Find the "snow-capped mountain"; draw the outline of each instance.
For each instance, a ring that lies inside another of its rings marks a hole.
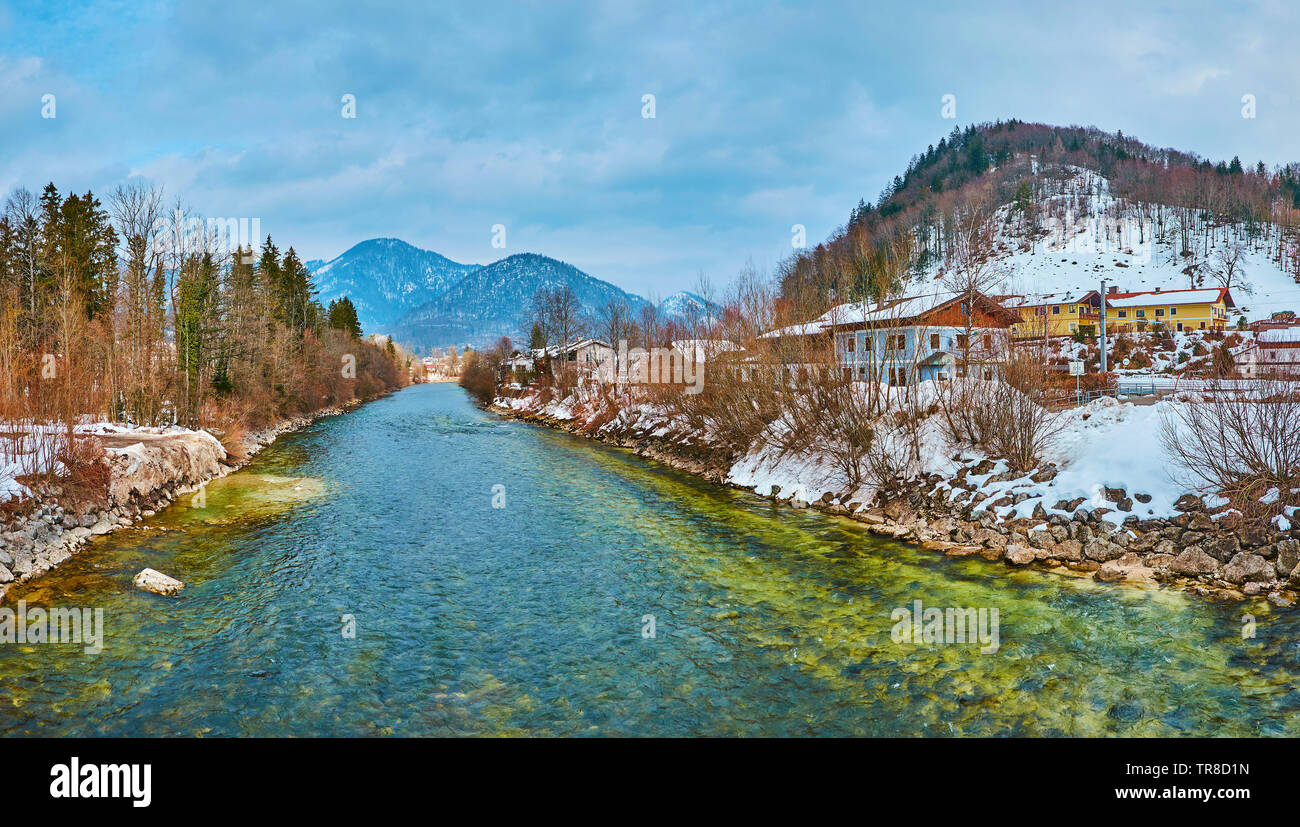
[[[503,334],[520,343],[527,342],[529,316],[533,297],[539,289],[569,286],[581,305],[580,315],[595,319],[610,300],[624,301],[635,317],[647,303],[644,299],[589,275],[569,264],[538,254],[524,253],[513,255],[473,271],[436,298],[402,316],[393,327],[396,340],[421,350],[452,344],[468,343],[478,347],[490,346]]]
[[[673,320],[685,326],[697,321],[703,323],[707,322],[710,318],[716,319],[721,314],[721,307],[715,303],[708,302],[697,294],[687,291],[680,291],[665,298],[658,304],[658,314],[661,320]]]
[[[368,332],[384,332],[405,313],[438,297],[481,265],[454,262],[437,253],[421,249],[398,239],[378,238],[362,241],[328,262],[308,262],[322,304],[347,295],[356,307],[361,326]]]

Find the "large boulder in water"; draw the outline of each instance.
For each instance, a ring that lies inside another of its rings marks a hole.
[[[165,596],[174,596],[185,587],[184,583],[150,568],[145,568],[133,578],[132,583],[136,588]]]

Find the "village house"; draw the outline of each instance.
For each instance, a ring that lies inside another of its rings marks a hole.
[[[614,358],[615,350],[608,344],[595,338],[583,338],[562,346],[556,346],[532,352],[535,358],[549,358],[553,373],[559,367],[571,369],[584,376],[596,374],[606,362]]]
[[[1095,334],[1098,326],[1101,300],[1099,292],[1095,290],[1087,291],[1076,290],[1062,292],[999,296],[995,299],[1004,307],[1017,313],[1020,318],[1010,326],[1010,334],[1017,339],[1068,336],[1081,332],[1089,336]]]
[[[1246,378],[1285,378],[1300,377],[1300,324],[1282,327],[1273,327],[1259,331],[1253,344],[1236,355],[1237,370]]]
[[[1268,319],[1261,319],[1250,322],[1249,329],[1253,332],[1258,333],[1264,330],[1290,327],[1297,324],[1297,318],[1294,311],[1285,310],[1281,311],[1273,312]]]
[[[501,366],[504,371],[518,374],[530,372],[534,369],[534,359],[531,352],[527,353],[516,350],[508,357],[503,360]]]
[[[1120,292],[1113,287],[1105,296],[1107,311],[1106,327],[1108,333],[1137,332],[1162,328],[1170,332],[1201,330],[1223,330],[1227,327],[1228,309],[1235,307],[1230,291],[1225,288],[1208,288],[1130,292]]]
[[[811,339],[828,338],[833,343],[835,359],[846,380],[881,382],[895,387],[930,380],[945,380],[961,374],[967,364],[982,378],[993,378],[996,360],[1006,352],[1010,327],[1022,317],[984,294],[941,293],[874,302],[862,302],[839,305],[807,324],[788,327],[764,334],[766,338],[806,337]],[[808,368],[802,365],[789,365],[787,371]]]

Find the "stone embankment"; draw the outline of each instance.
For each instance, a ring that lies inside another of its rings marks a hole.
[[[1188,494],[1177,501],[1175,517],[1142,516],[1142,505],[1151,498],[1143,493],[1101,487],[1106,506],[1088,507],[1084,498],[1058,501],[1049,509],[1038,506],[1029,517],[999,519],[994,510],[1029,499],[1028,488],[1050,483],[1058,471],[1051,464],[1026,475],[1007,470],[997,475],[998,463],[985,459],[966,461],[953,477],[932,475],[878,492],[872,503],[857,502],[830,490],[811,502],[784,497],[779,489],[757,493],[799,508],[810,508],[862,522],[874,533],[952,556],[977,556],[1012,567],[1034,566],[1091,577],[1104,582],[1126,582],[1136,585],[1164,584],[1211,597],[1233,599],[1262,595],[1277,606],[1292,606],[1300,597],[1300,528],[1283,531],[1271,525],[1242,522],[1229,513],[1226,505],[1210,510],[1201,498]],[[683,442],[644,435],[589,431],[565,420],[493,406],[500,415],[551,427],[627,448],[640,455],[725,485],[732,460],[723,454]],[[1019,479],[1025,481],[1025,492],[1005,484]],[[980,489],[996,485],[992,495]]]
[[[361,400],[327,409],[308,416],[296,417],[245,435],[230,453],[216,437],[205,431],[140,428],[94,434],[103,447],[110,474],[106,499],[70,504],[57,485],[37,494],[34,507],[0,522],[0,603],[11,585],[39,577],[72,557],[92,537],[112,532],[148,518],[184,495],[194,495],[203,484],[239,468],[280,435],[301,429],[321,418],[341,413],[362,404]]]

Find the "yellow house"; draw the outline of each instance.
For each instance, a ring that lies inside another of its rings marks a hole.
[[[1172,332],[1198,330],[1223,330],[1227,327],[1228,309],[1236,306],[1227,288],[1202,288],[1194,289],[1121,293],[1112,291],[1106,294],[1108,332],[1137,332],[1162,328]]]
[[[1021,338],[1070,336],[1081,329],[1095,333],[1099,318],[1100,296],[1097,290],[1087,291],[1076,290],[1056,293],[1013,295],[997,298],[1003,307],[1019,314],[1020,321],[1011,325],[1011,332],[1014,337]]]

